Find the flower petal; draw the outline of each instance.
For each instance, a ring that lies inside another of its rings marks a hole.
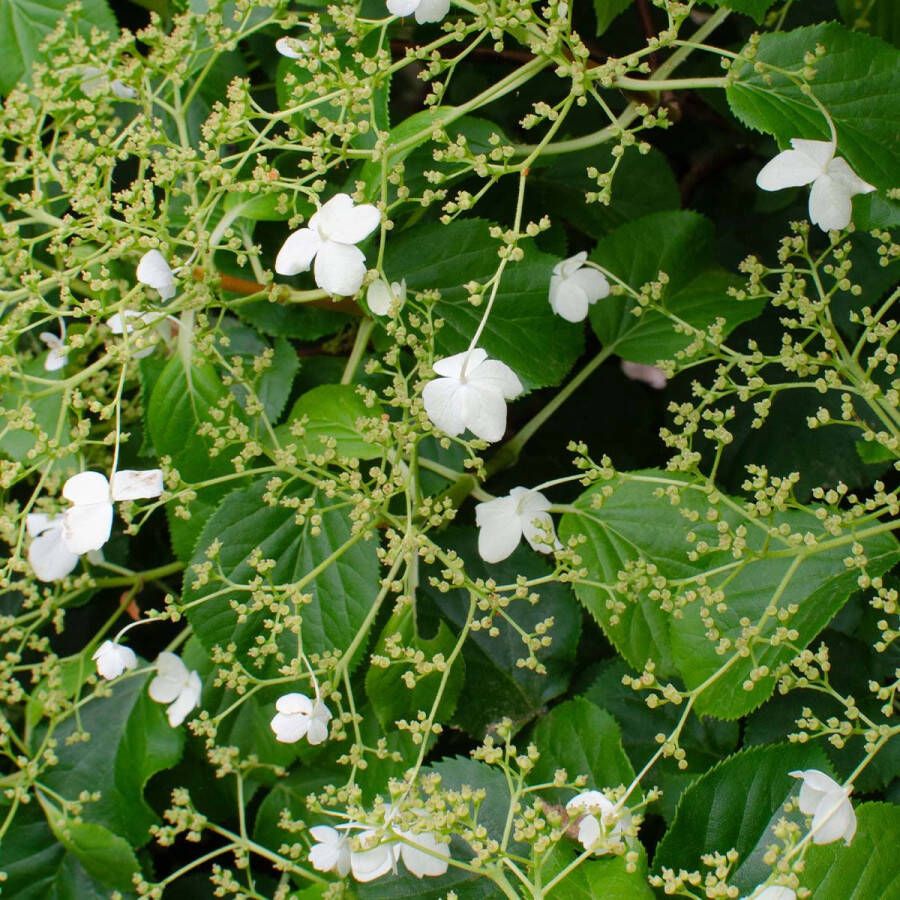
[[[331,294],[342,296],[351,296],[357,293],[362,285],[366,272],[365,255],[354,245],[334,242],[330,240],[323,243],[316,257],[314,274],[317,286]]]
[[[814,844],[821,845],[828,844],[843,838],[849,842],[855,833],[856,827],[856,816],[852,806],[843,789],[827,793],[818,805],[811,824],[812,838]],[[844,837],[849,833],[849,838]]]
[[[450,377],[444,377],[431,380],[424,388],[422,398],[426,413],[434,426],[449,435],[454,436],[461,434],[466,427],[463,415],[462,396],[467,388],[457,380]]]
[[[110,500],[109,482],[103,474],[95,471],[85,471],[72,476],[65,482],[62,492],[64,498],[75,504],[91,504]]]
[[[414,875],[419,878],[426,876],[437,877],[446,873],[448,869],[448,860],[450,856],[449,845],[444,841],[439,841],[433,833],[421,833],[399,832],[401,836],[440,856],[436,856],[405,843],[398,845],[399,854],[406,868]]]
[[[279,697],[276,702],[276,708],[278,712],[287,715],[293,715],[310,716],[313,711],[313,704],[310,698],[302,693],[292,692]]]
[[[394,848],[390,842],[378,845],[370,849],[351,853],[351,870],[355,879],[360,882],[368,882],[380,877],[393,869],[395,864]],[[375,831],[367,831],[358,836],[363,840],[375,835]]]
[[[159,292],[163,300],[168,300],[176,294],[176,288],[174,274],[170,266],[159,250],[153,249],[144,254],[139,263],[136,272],[136,277],[139,282],[155,289]]]
[[[591,304],[608,296],[610,292],[610,286],[605,276],[595,268],[585,267],[572,274],[566,281],[570,284],[578,286],[585,294]]]
[[[876,190],[875,186],[866,182],[857,176],[846,160],[841,157],[836,157],[829,164],[827,170],[827,174],[831,177],[844,183],[847,187],[851,195],[870,193]]]
[[[642,382],[657,390],[663,390],[667,385],[667,379],[664,373],[658,367],[638,363],[622,359],[621,364],[621,370],[630,380]]]
[[[392,15],[399,16],[407,16],[413,13],[419,5],[420,0],[387,0],[387,9]]]
[[[794,150],[787,150],[779,154],[763,167],[757,175],[756,183],[759,188],[768,191],[775,191],[790,187],[801,186],[811,183],[823,173],[825,165],[819,165],[805,153]]]
[[[270,726],[278,742],[285,743],[295,743],[303,738],[308,732],[311,720],[308,716],[278,713],[270,720]]]
[[[795,138],[790,141],[792,148],[808,158],[814,164],[820,168],[820,171],[824,171],[832,159],[834,155],[836,147],[831,141],[826,141]]]
[[[314,746],[322,743],[326,741],[329,735],[329,728],[326,720],[314,717],[309,720],[308,732],[306,736],[309,744]]]
[[[478,552],[482,559],[489,563],[497,563],[509,557],[517,547],[522,536],[521,522],[517,513],[517,500],[512,497],[502,497],[477,504],[475,511],[476,515],[476,523],[479,528],[478,543]]]
[[[111,485],[112,500],[118,501],[144,499],[159,497],[163,490],[163,475],[161,469],[153,469],[149,470],[121,470],[114,473]]]
[[[383,280],[380,278],[371,283],[367,291],[366,298],[370,311],[376,315],[383,316],[388,315],[394,298],[391,287]]]
[[[363,240],[377,228],[381,220],[381,214],[376,206],[369,204],[355,205],[349,195],[341,193],[336,195],[321,207],[316,216],[316,226],[324,239],[346,245],[355,244]]]
[[[201,687],[197,673],[192,671],[189,684],[168,708],[167,715],[170,726],[174,728],[180,726],[198,703]]]
[[[472,386],[481,389],[489,389],[497,392],[507,400],[512,400],[519,396],[524,390],[523,385],[513,370],[504,363],[498,360],[486,359],[480,363],[469,367],[470,379]]]
[[[459,378],[464,364],[468,373],[483,363],[487,358],[487,351],[477,347],[469,351],[465,351],[435,361],[432,367],[435,372],[440,375],[453,378]]]
[[[415,19],[418,24],[432,23],[441,21],[446,16],[450,9],[450,0],[420,0],[419,4],[415,11]]]
[[[51,528],[61,529],[62,525],[62,515],[51,516],[44,513],[29,513],[26,517],[26,530],[30,537],[38,537],[45,531]]]
[[[479,438],[492,443],[500,440],[505,433],[507,412],[506,402],[502,394],[489,387],[485,388],[478,384],[464,385],[460,394],[462,419],[468,429]]]
[[[79,555],[68,549],[63,539],[61,526],[52,526],[32,540],[27,551],[28,560],[38,580],[45,582],[59,581],[72,572],[78,563]]]
[[[809,209],[810,221],[825,231],[844,229],[849,225],[852,215],[851,193],[846,183],[827,175],[822,175],[813,182],[809,200]]]
[[[550,305],[554,312],[569,322],[576,323],[583,321],[588,316],[589,306],[589,298],[583,289],[578,284],[572,284],[568,279],[556,285],[551,284],[550,297]]]
[[[278,253],[274,266],[276,273],[287,276],[292,276],[309,270],[313,260],[320,248],[322,243],[318,233],[310,228],[302,228],[292,233],[285,241]]]
[[[63,540],[68,550],[75,554],[83,554],[93,550],[98,550],[108,541],[111,531],[113,512],[112,503],[107,500],[102,502],[78,504],[66,510],[63,516]]]
[[[276,40],[275,45],[276,51],[282,56],[293,59],[299,59],[304,57],[308,52],[310,47],[309,42],[300,40],[289,36],[284,36]]]

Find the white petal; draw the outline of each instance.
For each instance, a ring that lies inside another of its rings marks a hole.
[[[321,207],[315,217],[316,225],[323,239],[346,245],[355,244],[363,240],[377,228],[381,220],[381,214],[377,207],[370,204],[355,205],[347,194],[337,194]]]
[[[647,384],[651,387],[657,390],[663,390],[667,385],[667,379],[664,373],[658,367],[638,363],[622,359],[621,364],[621,370],[630,380],[639,381]]]
[[[814,164],[819,167],[820,171],[824,171],[834,156],[835,146],[831,141],[825,141],[795,138],[790,141],[792,148],[808,158]]]
[[[809,200],[809,209],[810,221],[824,231],[839,230],[847,227],[851,221],[852,211],[851,194],[847,185],[842,181],[823,174],[813,182]]]
[[[309,720],[308,730],[306,736],[309,744],[315,746],[320,744],[327,740],[329,733],[329,728],[326,720],[324,721],[320,718],[314,717]]]
[[[802,783],[798,801],[801,811],[808,815],[813,815],[820,803],[828,793],[841,790],[841,786],[825,773],[814,769],[799,771],[792,771],[788,774],[792,777],[802,779]]]
[[[482,559],[490,563],[500,562],[512,554],[518,545],[522,535],[521,521],[517,513],[517,500],[512,497],[501,497],[490,501],[478,503],[475,509],[477,526],[479,527],[478,544],[478,552]]]
[[[423,402],[427,415],[434,426],[449,435],[454,436],[461,434],[465,430],[466,426],[463,416],[462,395],[466,389],[458,380],[448,377],[434,379],[425,385],[422,396]]]
[[[58,530],[62,528],[62,515],[51,516],[43,513],[29,513],[26,517],[26,530],[30,537],[37,537],[50,528],[54,528]]]
[[[93,550],[98,550],[108,541],[111,531],[113,512],[112,503],[108,500],[103,502],[78,504],[66,510],[63,516],[63,540],[68,550],[75,554],[83,554]]]
[[[466,427],[479,438],[492,443],[500,440],[505,433],[507,409],[503,395],[491,387],[484,388],[477,382],[462,386],[459,396],[461,400],[461,415]]]
[[[276,51],[282,56],[293,59],[298,59],[302,58],[308,53],[310,46],[309,42],[286,36],[284,36],[275,41]]]
[[[806,185],[813,181],[823,173],[825,167],[818,164],[806,154],[795,150],[787,150],[779,154],[763,167],[757,176],[756,183],[759,188],[768,191],[775,191],[790,187]]]
[[[150,470],[121,470],[114,473],[111,486],[112,499],[118,501],[156,498],[160,496],[163,490],[163,475],[161,469],[152,469]]]
[[[167,713],[168,720],[171,727],[177,727],[182,724],[192,710],[197,706],[202,689],[202,685],[196,672],[191,672],[188,684],[168,708]]]
[[[566,805],[567,812],[571,813],[574,811],[598,812],[602,814],[607,814],[614,811],[614,804],[600,791],[593,790],[583,792],[570,799]]]
[[[385,281],[380,278],[371,283],[367,291],[366,298],[370,311],[376,315],[383,316],[388,315],[394,298],[391,289]]]
[[[68,357],[64,348],[50,350],[47,355],[44,362],[44,367],[45,371],[57,371],[63,368],[68,363]]]
[[[138,95],[137,90],[118,79],[114,79],[111,83],[110,87],[113,94],[120,99],[135,99]]]
[[[155,667],[158,674],[150,683],[148,690],[149,695],[154,701],[162,703],[171,703],[181,694],[189,683],[190,673],[180,657],[167,651],[163,651],[159,654],[155,663]]]
[[[302,228],[290,235],[285,241],[278,253],[274,266],[276,273],[287,276],[292,276],[302,272],[308,271],[316,254],[320,250],[321,242],[318,233],[309,228]]]
[[[36,577],[43,582],[60,581],[73,571],[78,562],[79,555],[68,548],[63,539],[61,521],[60,525],[50,527],[31,541],[27,553],[29,562]]]
[[[546,497],[538,492],[519,488],[512,490],[511,494],[515,499],[518,492],[523,492],[518,495],[517,504],[523,535],[533,549],[538,552],[545,553],[550,553],[558,543],[555,537],[553,521],[547,510],[550,504]],[[552,536],[552,543],[547,543],[548,535]]]
[[[103,642],[93,655],[92,658],[96,663],[98,673],[107,680],[111,680],[120,676],[124,671],[134,669],[137,665],[137,659],[135,653],[128,647],[107,640]]]
[[[470,351],[466,351],[435,361],[432,367],[437,374],[448,377],[459,378],[464,364],[468,373],[470,373],[487,359],[487,352],[480,348],[474,348]]]
[[[85,65],[80,67],[81,81],[81,86],[85,95],[91,97],[96,95],[106,90],[107,86],[107,78],[102,69],[94,66]]]
[[[473,386],[479,389],[489,389],[497,392],[507,400],[512,400],[519,396],[524,390],[520,380],[510,367],[498,360],[486,359],[476,365],[473,361],[468,368],[469,375],[467,376]]]
[[[600,823],[596,817],[592,815],[586,815],[580,821],[578,827],[578,839],[585,850],[592,848],[600,838],[602,833],[602,829]]]
[[[585,267],[570,275],[567,280],[568,284],[577,285],[585,294],[591,304],[608,296],[610,292],[610,286],[605,276],[597,270],[591,267]]]
[[[845,184],[851,195],[862,194],[869,193],[876,190],[875,186],[870,184],[859,178],[843,157],[837,157],[829,163],[826,174],[835,179]]]
[[[287,715],[295,715],[310,716],[313,711],[313,704],[309,697],[301,693],[293,692],[280,696],[276,702],[276,708],[278,712]]]
[[[392,15],[399,16],[407,16],[413,13],[419,5],[420,0],[387,0],[387,9]]]
[[[796,900],[796,893],[790,888],[784,886],[770,885],[762,890],[760,893],[755,893],[751,895],[752,900]]]
[[[435,856],[407,844],[398,844],[398,850],[404,864],[409,871],[418,878],[425,876],[437,877],[447,873],[450,853],[448,844],[443,841],[439,841],[433,833],[423,833],[399,832],[401,836],[441,856]]]
[[[70,477],[64,484],[62,493],[65,498],[75,504],[91,504],[110,500],[109,482],[103,474],[95,471],[85,471]]]
[[[351,296],[357,293],[362,285],[366,272],[365,255],[354,245],[334,242],[329,240],[322,244],[316,257],[314,275],[317,286],[331,294],[342,296]]]
[[[442,20],[447,14],[450,8],[450,0],[421,0],[415,11],[415,20],[419,24],[438,22]]]
[[[564,280],[582,267],[586,260],[588,255],[586,251],[581,251],[573,256],[561,261],[555,265],[552,271],[554,275],[559,276]]]
[[[155,289],[159,292],[163,300],[168,300],[176,294],[176,288],[174,274],[168,263],[159,250],[153,249],[144,254],[139,263],[136,272],[136,277],[139,282]]]
[[[394,848],[390,842],[381,844],[371,849],[357,852],[351,851],[351,870],[355,879],[361,882],[368,882],[380,877],[393,869],[395,864]],[[367,831],[358,836],[364,841],[368,838],[375,835],[375,831]]]
[[[270,726],[277,740],[282,743],[294,743],[302,739],[308,732],[311,720],[308,716],[278,713],[270,720]]]
[[[551,307],[555,313],[570,322],[577,323],[582,321],[587,317],[589,309],[589,302],[587,294],[576,284],[572,284],[567,280],[554,285],[551,280],[550,301]]]
[[[851,803],[842,788],[825,795],[818,805],[811,824],[811,830],[813,834],[813,843],[819,845],[828,844],[843,838],[849,843],[855,833],[856,827],[856,817]]]

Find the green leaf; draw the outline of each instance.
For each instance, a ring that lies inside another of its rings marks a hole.
[[[81,0],[82,11],[75,16],[68,15],[67,9],[70,5],[70,0],[0,0],[0,56],[3,60],[3,65],[0,69],[0,93],[8,94],[19,81],[30,82],[31,70],[36,61],[51,62],[43,58],[39,48],[41,43],[58,25],[61,19],[69,18],[73,30],[88,38],[93,27],[113,35],[117,33],[117,24],[106,0]]]
[[[724,853],[733,848],[741,855],[730,881],[747,894],[767,878],[772,869],[762,860],[768,845],[777,843],[772,830],[779,818],[792,818],[802,824],[804,818],[796,812],[789,817],[783,811],[784,802],[799,790],[799,782],[789,775],[790,771],[814,768],[828,772],[828,764],[823,752],[817,745],[780,744],[739,752],[699,778],[682,796],[674,821],[657,848],[653,861],[654,872],[659,872],[665,867],[690,870],[702,869],[701,857],[706,853]]]
[[[384,729],[390,731],[398,719],[414,720],[419,710],[429,714],[446,673],[438,669],[424,675],[418,674],[415,666],[405,656],[401,656],[385,668],[372,664],[365,675],[366,691]],[[440,657],[447,661],[455,648],[457,638],[444,622],[440,622],[437,633],[431,638],[422,638],[416,625],[414,610],[408,604],[395,611],[384,627],[372,654],[390,659],[386,648],[389,643],[422,652],[426,660]],[[448,672],[436,716],[436,721],[445,722],[453,715],[465,677],[464,661],[460,655]],[[406,683],[407,676],[416,679],[411,690]]]
[[[385,272],[393,281],[405,276],[409,290],[440,289],[441,298],[434,308],[434,316],[444,319],[444,326],[437,332],[436,347],[439,355],[450,355],[465,350],[483,315],[483,305],[473,306],[463,285],[473,280],[487,282],[498,268],[497,243],[489,237],[489,223],[475,219],[457,220],[449,225],[429,224],[400,233],[388,244],[384,262]],[[520,244],[525,254],[523,260],[507,266],[489,319],[480,343],[490,356],[501,360],[513,369],[528,389],[559,384],[580,355],[583,347],[583,329],[553,314],[548,301],[550,274],[558,259],[538,251],[529,239]]]
[[[38,791],[37,796],[47,818],[47,822],[58,841],[77,858],[88,874],[105,885],[124,890],[132,886],[132,877],[140,868],[131,848],[123,838],[99,825],[67,819],[64,814]]]
[[[598,37],[605,33],[613,20],[632,4],[632,0],[593,0],[594,9],[597,22],[596,34]]]
[[[857,832],[848,848],[842,842],[809,847],[801,880],[803,886],[812,890],[812,896],[826,898],[834,897],[843,900],[865,900],[900,896],[900,870],[897,866],[897,849],[900,845],[900,806],[886,803],[866,803],[857,807]]]
[[[282,446],[294,444],[302,454],[313,456],[323,453],[326,441],[334,440],[336,453],[340,456],[372,459],[382,455],[382,448],[364,438],[365,420],[380,416],[383,411],[379,404],[369,408],[353,385],[330,384],[318,386],[305,393],[296,401],[289,414],[285,424],[275,430]],[[303,427],[302,435],[294,436],[291,429],[294,422]]]
[[[552,896],[556,900],[651,900],[655,896],[647,883],[647,860],[643,849],[639,844],[637,848],[639,855],[634,872],[629,872],[624,856],[585,861],[554,886],[547,896]],[[553,877],[574,859],[580,847],[573,848],[558,844],[542,867],[542,884],[547,885]]]
[[[851,31],[833,22],[796,29],[790,32],[762,35],[753,62],[736,62],[732,71],[735,77],[726,90],[733,113],[747,126],[774,135],[782,148],[787,147],[791,138],[829,139],[828,126],[816,105],[785,75],[768,70],[759,75],[754,68],[758,63],[766,63],[784,70],[798,70],[804,67],[804,55],[821,43],[827,52],[816,60],[812,90],[833,119],[838,134],[838,155],[844,156],[859,176],[884,190],[894,186],[900,162],[900,154],[895,140],[898,124],[896,97],[900,88],[900,55],[896,49],[877,38]]]
[[[900,6],[893,0],[837,0],[838,9],[847,26],[855,30],[861,30],[879,37],[897,46],[900,42]]]
[[[609,713],[584,698],[575,698],[553,708],[550,713],[542,718],[535,729],[532,739],[541,754],[529,779],[536,783],[553,781],[555,770],[565,769],[570,782],[580,775],[588,776],[588,789],[614,788],[621,785],[628,786],[634,777],[634,772],[622,746],[622,738],[618,724]],[[564,802],[573,796],[572,790],[552,791],[557,802]]]
[[[746,14],[755,20],[758,24],[762,23],[766,13],[771,6],[775,3],[775,0],[701,0],[706,4],[729,9],[735,12]]]
[[[264,582],[284,586],[280,596],[302,620],[302,642],[306,654],[346,649],[365,620],[378,589],[379,568],[374,541],[351,536],[349,516],[344,508],[329,508],[328,501],[306,485],[293,486],[281,493],[282,503],[268,504],[265,499],[267,478],[246,488],[229,494],[205,526],[191,564],[200,565],[207,561],[207,549],[215,539],[222,545],[216,562],[233,587],[224,589],[215,579],[199,587],[188,575],[183,597],[191,627],[207,650],[233,642],[243,663],[252,669],[275,674],[279,665],[296,656],[297,636],[287,628],[278,637],[279,652],[268,657],[256,655],[257,637],[269,637],[265,625],[272,615],[269,607],[252,608],[245,587],[257,574],[247,561],[258,547],[263,558],[276,561]],[[295,502],[312,496],[322,517],[317,534],[307,518],[303,526],[297,526]],[[284,594],[300,595],[299,584],[308,601],[293,606]],[[235,605],[248,603],[247,613],[239,615]]]
[[[696,213],[681,210],[656,213],[622,225],[598,243],[590,258],[634,289],[657,279],[660,272],[665,272],[669,280],[662,296],[662,304],[671,315],[696,327],[703,328],[722,318],[725,322],[724,333],[728,334],[739,324],[756,317],[764,307],[764,301],[738,301],[728,295],[727,289],[740,283],[738,278],[712,267],[714,227],[710,221]],[[691,337],[675,331],[672,319],[660,312],[644,310],[640,316],[634,315],[635,301],[625,296],[610,296],[591,306],[590,320],[595,332],[606,347],[628,360],[648,364],[668,359],[691,342]]]

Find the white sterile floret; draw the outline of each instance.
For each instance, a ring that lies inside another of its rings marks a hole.
[[[617,811],[616,806],[604,795],[598,791],[586,791],[569,800],[565,808],[571,819],[578,818],[577,838],[585,850],[592,850],[601,838],[616,839],[630,823],[631,815],[627,809]],[[602,847],[595,850],[595,855],[603,855],[609,853],[608,849]]]
[[[177,331],[177,320],[160,312],[146,312],[142,313],[131,309],[127,309],[113,315],[105,322],[114,335],[132,334],[137,330],[152,326],[154,330],[165,343],[172,341]],[[154,352],[156,346],[151,342],[147,346],[131,351],[132,358],[137,359],[145,358]],[[145,340],[149,339],[149,335],[141,335]]]
[[[309,854],[309,860],[316,870],[324,872],[333,872],[343,878],[350,872],[351,862],[350,838],[346,831],[340,831],[329,826],[315,826],[310,829],[310,834],[316,842],[311,848]]]
[[[450,8],[450,0],[387,0],[387,9],[393,15],[403,17],[413,14],[417,23],[421,24],[441,21],[447,14]]]
[[[305,737],[311,745],[318,745],[327,739],[332,714],[326,705],[318,698],[314,701],[302,693],[287,693],[276,700],[276,713],[270,724],[277,741],[284,743],[294,743]]]
[[[29,562],[38,580],[48,582],[61,580],[71,573],[78,563],[79,555],[68,548],[63,535],[63,524],[64,520],[62,515],[49,516],[42,513],[31,513],[26,516],[26,530],[32,539],[27,552]]]
[[[848,795],[848,790],[836,782],[826,774],[818,770],[811,769],[802,771],[793,771],[789,773],[792,777],[802,779],[802,785],[799,796],[799,807],[804,814],[812,816],[811,830],[813,844],[827,844],[842,839],[849,845],[855,835],[857,824],[856,815]]]
[[[402,306],[406,300],[407,292],[405,278],[398,283],[394,282],[389,285],[384,280],[379,278],[370,284],[366,296],[367,301],[370,311],[376,315],[384,316],[389,314],[393,306]]]
[[[581,252],[555,265],[551,276],[549,294],[549,302],[554,312],[570,322],[579,322],[585,320],[590,305],[610,294],[610,286],[604,275],[595,269],[584,265],[587,259],[587,252]]]
[[[50,332],[40,332],[39,339],[50,348],[44,362],[44,369],[47,371],[56,371],[64,367],[68,361],[67,351],[62,337]]]
[[[164,257],[159,250],[154,249],[145,253],[139,262],[136,272],[136,277],[139,282],[157,290],[164,301],[173,298],[176,292],[175,274]]]
[[[126,84],[119,79],[114,79],[110,84],[110,89],[114,95],[120,99],[135,99],[138,95],[138,91],[134,88]]]
[[[657,390],[663,390],[667,385],[667,379],[663,371],[655,366],[638,363],[622,359],[621,364],[621,370],[630,380],[642,382]]]
[[[395,844],[391,839],[381,843],[379,832],[374,829],[368,829],[353,837],[354,844],[360,849],[352,849],[350,861],[352,874],[355,880],[365,883],[376,879],[396,869],[396,861]]]
[[[110,537],[113,514],[113,501],[147,499],[159,496],[164,488],[161,469],[142,471],[124,470],[114,473],[112,486],[102,473],[90,471],[80,473],[69,478],[63,486],[63,496],[73,504],[63,515],[63,539],[69,551],[78,554],[100,549]]]
[[[305,41],[288,36],[284,36],[276,40],[275,45],[276,51],[281,55],[287,58],[294,59],[300,59],[306,56],[312,45],[310,41]]]
[[[96,664],[98,674],[106,680],[112,680],[118,677],[126,671],[137,667],[137,658],[135,654],[129,647],[107,640],[101,644],[92,657]]]
[[[427,877],[438,877],[445,874],[448,870],[450,854],[449,844],[430,832],[416,832],[396,830],[397,837],[412,843],[398,843],[396,852],[409,872],[418,878]]]
[[[852,219],[852,196],[875,191],[876,187],[859,178],[843,158],[835,157],[836,145],[830,141],[791,139],[792,150],[783,151],[767,163],[759,173],[756,182],[761,189],[771,191],[810,184],[809,213],[811,222],[826,231],[846,228]]]
[[[770,885],[761,889],[757,888],[752,894],[741,900],[796,900],[796,892],[792,889],[788,887],[776,885]]]
[[[164,651],[159,654],[156,663],[157,676],[149,683],[148,694],[154,701],[168,705],[167,713],[169,724],[173,727],[180,726],[187,716],[199,703],[202,690],[202,684],[197,672],[188,670],[184,663],[177,655]]]
[[[553,523],[549,513],[550,501],[540,492],[521,487],[514,487],[508,496],[478,503],[475,509],[477,525],[479,529],[478,546],[479,555],[487,562],[494,563],[504,560],[516,549],[523,535],[534,550],[544,553],[552,552],[555,547],[547,542],[547,537],[554,534]],[[562,546],[555,540],[556,547]]]
[[[118,79],[110,81],[106,72],[98,67],[86,65],[78,68],[81,78],[81,87],[85,95],[91,97],[110,91],[119,99],[133,99],[137,97],[137,91]]]
[[[426,413],[433,424],[450,436],[459,435],[467,429],[484,441],[495,442],[501,439],[506,429],[506,401],[514,399],[523,392],[523,386],[514,372],[505,364],[497,360],[489,360],[484,349],[475,348],[437,361],[432,366],[439,377],[427,383],[422,394]]]
[[[292,233],[282,245],[275,262],[275,271],[279,274],[289,276],[308,271],[315,259],[314,277],[318,287],[334,295],[351,296],[360,289],[366,273],[365,256],[355,245],[363,240],[377,228],[381,220],[381,212],[371,204],[356,205],[348,194],[339,193],[326,202],[311,218],[308,226]]]

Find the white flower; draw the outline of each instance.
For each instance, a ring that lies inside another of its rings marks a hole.
[[[351,869],[354,879],[360,882],[368,882],[376,879],[390,871],[395,870],[396,864],[395,843],[391,840],[379,844],[379,833],[372,828],[354,836],[362,850],[352,850],[350,859]]]
[[[311,745],[317,745],[324,742],[328,736],[328,723],[333,716],[327,706],[318,698],[314,701],[302,693],[289,693],[280,697],[276,703],[277,714],[272,718],[270,725],[278,741],[284,743],[295,743],[305,736]]]
[[[301,40],[287,36],[284,36],[275,41],[276,51],[283,56],[292,59],[298,59],[302,58],[308,53],[311,48],[311,42]]]
[[[40,340],[48,346],[49,351],[44,362],[44,369],[47,371],[56,371],[64,367],[68,363],[68,358],[63,337],[50,332],[41,332],[39,335]]]
[[[631,819],[630,813],[626,810],[617,811],[615,805],[599,791],[586,791],[567,801],[566,810],[572,819],[580,815],[578,822],[577,838],[586,851],[592,849],[602,837],[616,839],[629,824]],[[608,849],[599,848],[595,851],[595,855],[603,855],[609,853]]]
[[[275,270],[278,274],[290,276],[307,271],[315,258],[314,278],[318,287],[332,294],[346,296],[355,294],[361,286],[366,273],[365,256],[355,245],[367,237],[381,222],[381,212],[371,204],[355,205],[350,195],[339,193],[326,202],[311,218],[308,226],[292,233],[281,247],[275,262]]]
[[[63,515],[49,516],[42,513],[31,513],[26,516],[26,529],[32,539],[27,552],[29,562],[38,580],[48,582],[61,580],[75,568],[78,562],[79,554],[71,551],[67,546],[63,537]]]
[[[111,82],[103,70],[94,66],[82,66],[78,68],[81,76],[81,87],[85,95],[91,97],[110,91],[117,97],[121,99],[134,99],[137,95],[137,91],[116,78]]]
[[[434,362],[433,369],[440,377],[429,382],[423,390],[423,401],[427,415],[433,424],[450,436],[459,435],[468,428],[472,433],[486,441],[493,442],[502,439],[506,426],[506,401],[514,399],[523,391],[523,386],[513,371],[503,362],[488,359],[484,349],[475,348]]]
[[[199,703],[202,690],[202,684],[197,672],[188,670],[184,663],[177,655],[164,651],[159,654],[156,663],[157,676],[149,683],[148,693],[152,700],[164,704],[169,704],[167,713],[169,724],[173,727],[178,727]]]
[[[665,388],[667,384],[667,379],[662,370],[654,366],[634,362],[622,359],[621,364],[621,370],[630,380],[639,381],[644,383],[657,390],[661,390]]]
[[[794,890],[788,887],[776,885],[770,885],[760,891],[758,887],[746,900],[796,900],[796,894]]]
[[[848,846],[855,835],[857,825],[855,812],[848,796],[848,791],[826,774],[818,770],[812,769],[801,771],[793,771],[789,773],[792,777],[803,779],[799,797],[799,806],[802,813],[813,816],[811,827],[813,834],[812,839],[814,844],[829,844],[842,838]]]
[[[136,272],[137,281],[157,290],[164,301],[171,299],[176,293],[175,277],[173,271],[159,250],[153,249],[144,254],[139,262]]]
[[[398,843],[396,852],[402,860],[407,869],[419,879],[425,876],[437,877],[446,873],[450,856],[449,844],[445,841],[440,840],[433,833],[427,832],[420,833],[396,830],[397,836],[418,845],[414,846],[406,843]]]
[[[875,191],[875,187],[859,178],[843,158],[834,156],[837,147],[833,142],[798,139],[791,139],[792,150],[783,151],[767,163],[759,173],[756,182],[761,189],[771,191],[812,184],[809,202],[810,221],[825,231],[847,228],[851,220],[853,195]]]
[[[119,79],[115,79],[110,83],[110,88],[113,94],[120,99],[135,99],[138,95],[138,91],[134,88],[126,84]]]
[[[177,332],[177,320],[160,312],[146,312],[142,313],[131,309],[125,309],[120,313],[116,313],[107,320],[106,324],[114,335],[131,334],[136,330],[151,326],[163,341],[167,343],[171,342]],[[147,346],[132,351],[131,356],[135,359],[145,358],[154,352],[155,346],[152,340]],[[146,340],[150,336],[141,334],[141,337]]]
[[[398,283],[394,282],[388,286],[387,282],[380,278],[372,282],[368,289],[366,297],[370,312],[380,316],[384,316],[390,313],[392,306],[401,306],[406,300],[407,292],[405,278]]]
[[[587,258],[587,252],[581,252],[555,265],[550,279],[549,302],[554,312],[570,322],[579,322],[585,320],[590,305],[609,295],[610,287],[604,275],[595,269],[583,266]]]
[[[129,647],[107,640],[100,645],[91,658],[96,662],[97,671],[104,679],[112,680],[120,676],[124,671],[134,669],[137,665],[137,659],[135,654]]]
[[[315,826],[310,829],[310,833],[317,843],[310,848],[309,859],[315,869],[324,872],[334,872],[340,877],[346,877],[351,867],[350,837],[329,826]]]
[[[508,496],[476,504],[476,523],[479,528],[478,553],[486,562],[495,563],[506,559],[516,548],[523,535],[534,550],[544,553],[552,552],[554,547],[546,542],[548,533],[553,534],[553,523],[549,513],[550,502],[542,493],[522,487],[514,487]]]
[[[447,14],[450,8],[450,0],[387,0],[388,11],[393,15],[403,17],[414,13],[416,22],[421,24],[441,21]]]
[[[63,539],[69,551],[78,554],[100,549],[110,537],[113,513],[112,501],[146,499],[159,496],[164,488],[161,469],[143,471],[124,470],[114,473],[112,486],[102,473],[90,471],[83,472],[69,478],[63,486],[63,496],[73,504],[63,515]]]

